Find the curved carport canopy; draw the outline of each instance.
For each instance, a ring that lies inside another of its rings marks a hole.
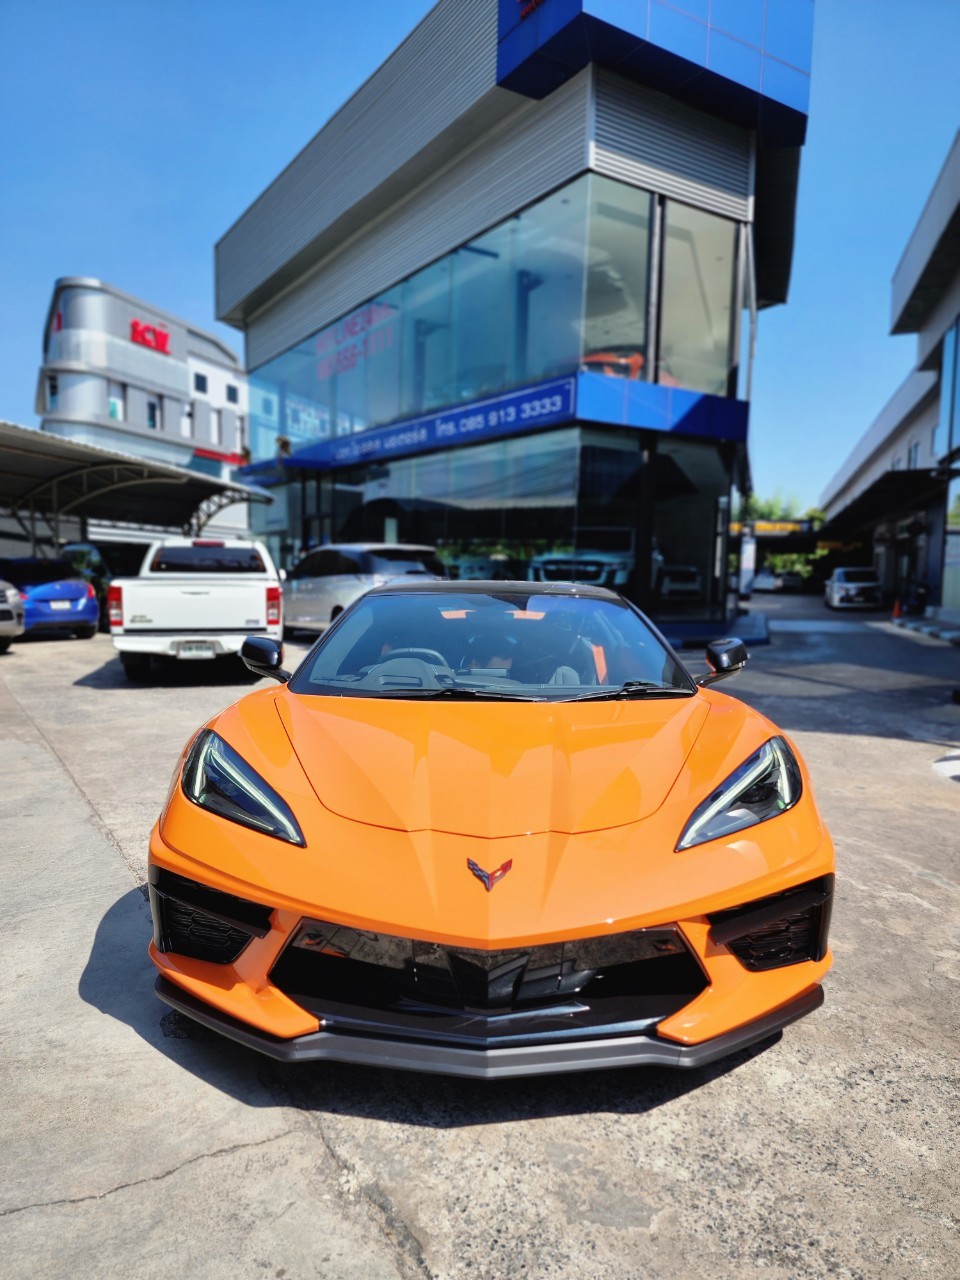
[[[74,442],[52,434],[0,421],[0,511],[18,524],[36,553],[39,521],[51,530],[55,544],[59,539],[61,519],[67,517],[165,529],[180,528],[185,534],[197,533],[211,517],[224,508],[238,502],[272,502],[272,496],[265,491],[168,464]]]

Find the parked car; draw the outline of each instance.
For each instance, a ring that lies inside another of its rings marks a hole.
[[[762,569],[754,574],[751,585],[751,591],[760,592],[770,592],[782,590],[783,580],[781,576],[774,574],[770,569]]]
[[[525,576],[525,570],[519,561],[503,553],[495,552],[485,556],[465,556],[452,561],[449,566],[451,578],[462,580],[513,581]]]
[[[0,560],[0,576],[19,590],[24,608],[24,626],[28,633],[69,633],[80,638],[91,638],[96,634],[99,617],[99,607],[94,586],[67,560],[25,557]]]
[[[709,673],[695,680],[641,613],[613,592],[588,586],[407,580],[372,589],[339,617],[292,675],[282,669],[280,644],[259,636],[246,642],[242,656],[255,673],[278,680],[212,717],[188,743],[151,841],[148,878],[159,998],[193,1019],[263,1053],[285,1060],[331,1059],[484,1078],[640,1064],[696,1067],[768,1037],[821,1004],[834,873],[833,845],[817,812],[806,768],[782,731],[745,703],[706,687],[745,665],[743,642],[728,638],[707,646]]]
[[[0,654],[6,653],[14,639],[23,634],[25,629],[24,618],[24,607],[20,590],[10,582],[0,580]]]
[[[804,590],[806,581],[802,574],[792,571],[785,571],[781,576],[781,589],[785,592],[799,592]]]
[[[282,601],[279,575],[263,542],[242,539],[170,537],[149,545],[138,576],[113,579],[107,591],[108,613],[113,642],[129,681],[147,679],[153,657],[181,660],[206,660],[238,654],[248,635],[282,638]]]
[[[880,607],[882,600],[881,585],[874,569],[859,567],[837,567],[825,582],[825,605],[830,608],[861,608],[874,609]]]
[[[345,543],[328,545],[307,553],[286,575],[283,587],[285,629],[288,633],[299,630],[322,631],[346,608],[373,587],[387,582],[396,577],[445,578],[445,571],[434,546],[415,544]]]

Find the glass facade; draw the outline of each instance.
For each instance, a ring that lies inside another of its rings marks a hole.
[[[451,577],[469,579],[578,580],[608,586],[630,597],[661,618],[709,617],[720,623],[725,616],[724,580],[727,554],[729,463],[724,446],[643,432],[573,427],[335,471],[303,472],[297,484],[283,485],[284,508],[252,508],[252,518],[281,564],[290,566],[306,548],[326,543],[398,541],[434,545]]]
[[[385,291],[250,375],[250,446],[255,461],[296,454],[302,448],[580,372],[725,396],[732,393],[736,331],[739,227],[737,223],[595,174],[586,174]],[[252,520],[285,567],[308,547],[330,542],[399,541],[435,544],[452,577],[590,581],[614,587],[662,618],[708,618],[720,624],[726,616],[727,534],[733,450],[724,443],[593,422],[348,466],[292,471],[280,508],[252,508]]]
[[[942,586],[942,605],[945,609],[960,612],[960,479],[955,479],[950,485],[948,490]]]
[[[254,459],[272,458],[278,447],[294,450],[317,441],[346,436],[582,370],[726,395],[733,367],[737,223],[595,174],[586,174],[375,297],[251,374],[250,446]],[[663,228],[659,261],[654,261],[652,227],[658,218]],[[651,282],[662,278],[659,309],[652,306]]]
[[[960,318],[945,332],[941,364],[939,417],[934,443],[934,457],[938,460],[945,460],[955,451],[960,450],[960,360],[957,355],[960,350]]]

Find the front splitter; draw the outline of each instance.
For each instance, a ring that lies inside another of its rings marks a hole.
[[[261,1053],[284,1062],[332,1061],[481,1079],[495,1079],[645,1065],[678,1068],[698,1068],[757,1043],[818,1008],[824,1000],[821,986],[812,986],[785,1005],[739,1028],[696,1045],[683,1045],[644,1035],[585,1040],[569,1043],[476,1050],[377,1036],[362,1036],[322,1030],[289,1040],[273,1037],[208,1006],[160,975],[154,986],[159,999],[199,1023]]]

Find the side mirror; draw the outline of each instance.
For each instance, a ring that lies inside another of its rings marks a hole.
[[[740,638],[730,637],[709,642],[706,648],[705,659],[712,672],[704,676],[698,677],[696,683],[701,686],[709,685],[736,673],[742,670],[748,659],[748,651]]]
[[[283,568],[279,568],[278,573],[280,581],[282,582],[286,581],[287,577],[287,571]]]
[[[241,650],[241,659],[249,670],[261,677],[268,677],[283,683],[289,680],[291,673],[281,668],[283,653],[282,646],[273,639],[261,636],[254,636],[244,640]]]

